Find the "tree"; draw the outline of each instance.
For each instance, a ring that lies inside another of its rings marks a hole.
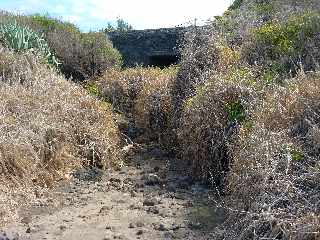
[[[105,32],[118,31],[128,31],[133,29],[133,27],[131,25],[121,18],[118,18],[116,22],[115,26],[109,22],[107,26],[104,30]]]

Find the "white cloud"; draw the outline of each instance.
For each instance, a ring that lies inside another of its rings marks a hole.
[[[221,14],[231,4],[232,0],[160,0],[156,1],[148,0],[48,0],[44,1],[40,0],[0,0],[0,7],[9,10],[18,10],[27,13],[33,12],[50,13],[57,15],[69,20],[83,28],[100,28],[104,26],[109,22],[115,21],[118,16],[127,21],[137,29],[167,27],[171,27],[188,22],[192,21],[196,18],[200,20],[206,20],[211,17]]]
[[[66,13],[66,8],[62,5],[57,5],[53,10],[54,13],[61,14]]]

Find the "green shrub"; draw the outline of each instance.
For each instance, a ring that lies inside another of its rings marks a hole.
[[[46,32],[54,30],[58,25],[59,24],[57,20],[49,17],[50,16],[46,15],[35,14],[30,16],[32,22],[33,22],[41,26],[45,31]]]
[[[291,156],[292,160],[296,161],[300,161],[304,159],[304,156],[302,152],[298,150],[294,149],[290,151]]]
[[[228,114],[228,117],[229,121],[235,122],[233,121],[241,122],[245,120],[246,116],[244,108],[240,101],[234,101],[236,102],[227,103],[226,106],[226,110]]]
[[[118,18],[116,22],[116,26],[113,25],[109,23],[108,24],[107,28],[104,29],[104,32],[118,31],[122,31],[122,32],[131,30],[134,28],[131,25],[124,20],[120,18]]]
[[[316,64],[314,61],[320,61],[320,54],[317,48],[312,47],[318,40],[317,36],[320,31],[320,12],[307,12],[306,14],[291,16],[288,20],[283,22],[274,20],[269,22],[253,31],[254,39],[256,47],[254,48],[250,47],[249,51],[252,53],[257,54],[257,58],[273,72],[276,72],[282,75],[296,70],[301,63],[305,69],[309,70],[314,69]],[[313,58],[312,62],[309,60]]]
[[[31,23],[27,24],[30,25],[36,30],[42,32],[46,35],[51,32],[59,29],[67,31],[74,34],[80,34],[80,30],[73,24],[69,22],[65,22],[55,18],[51,17],[48,15],[35,14],[35,15],[26,16],[27,21]]]
[[[18,52],[27,50],[34,49],[38,51],[43,55],[46,60],[48,64],[55,65],[53,66],[58,67],[59,63],[57,59],[50,49],[46,41],[43,36],[39,36],[36,32],[31,29],[27,27],[20,26],[16,22],[9,24],[4,24],[0,25],[0,39],[3,44],[10,49]]]
[[[89,93],[90,95],[95,96],[100,96],[100,91],[97,86],[97,85],[93,83],[88,83],[90,84],[87,84],[85,88],[86,88],[86,89]]]

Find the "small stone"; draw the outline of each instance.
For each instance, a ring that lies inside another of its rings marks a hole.
[[[60,225],[59,228],[61,231],[64,231],[68,228],[64,225]]]
[[[32,218],[30,216],[26,216],[21,219],[21,223],[28,224],[32,222]]]
[[[145,231],[143,229],[139,229],[136,234],[138,235],[142,235]]]
[[[143,222],[139,221],[136,223],[137,228],[138,227],[144,227],[145,225]]]
[[[130,223],[129,226],[129,228],[135,228],[135,224],[134,223]]]
[[[173,224],[171,228],[173,231],[176,231],[180,229],[180,225]]]
[[[144,188],[144,184],[142,183],[137,183],[137,185],[136,183],[134,187],[137,189],[142,188]]]
[[[108,225],[106,225],[105,229],[110,230],[112,230],[112,226]]]
[[[11,240],[7,237],[6,233],[0,233],[0,240]]]
[[[29,226],[26,230],[26,233],[31,233],[31,228]]]
[[[147,212],[155,214],[159,214],[159,208],[157,206],[154,206],[150,207],[147,211]]]
[[[136,192],[132,190],[130,193],[131,197],[137,197],[137,193]]]
[[[152,198],[150,199],[145,199],[143,203],[144,206],[154,206],[160,203],[159,202],[156,198]]]
[[[105,213],[111,210],[112,208],[112,206],[102,206],[99,212],[100,213]]]
[[[143,180],[144,180],[146,185],[152,186],[157,185],[161,183],[161,180],[159,176],[155,174],[148,174],[143,176]]]
[[[116,234],[118,235],[114,235],[113,238],[114,239],[125,239],[125,236],[121,234]]]
[[[158,230],[161,231],[168,231],[169,229],[169,228],[165,226],[165,225],[161,223],[162,224],[159,224]]]

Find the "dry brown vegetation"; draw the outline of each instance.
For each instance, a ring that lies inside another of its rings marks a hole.
[[[158,68],[149,68],[135,67],[137,68],[127,69],[120,71],[115,69],[107,71],[104,75],[92,84],[95,86],[99,95],[106,100],[112,103],[113,107],[129,119],[133,120],[136,126],[141,129],[144,133],[140,138],[140,141],[152,140],[163,144],[167,140],[167,136],[171,124],[170,120],[172,108],[171,97],[172,96],[171,89],[176,76],[177,69],[176,67],[172,67],[162,70]]]
[[[107,38],[104,32],[96,32],[82,33],[73,23],[66,22],[46,16],[37,14],[35,15],[14,15],[8,12],[0,11],[0,23],[11,23],[16,22],[20,25],[29,27],[39,33],[39,35],[43,34],[50,47],[58,58],[61,64],[60,67],[61,72],[68,78],[71,77],[77,81],[82,81],[93,77],[97,77],[107,69],[121,66],[122,61],[120,53],[114,48],[111,42]]]
[[[14,182],[26,178],[32,182],[47,184],[60,177],[73,168],[85,164],[107,166],[112,163],[119,163],[121,156],[118,151],[119,139],[109,104],[101,103],[97,99],[108,101],[125,122],[123,129],[126,134],[130,131],[131,123],[142,131],[131,135],[141,142],[154,141],[176,153],[183,163],[188,163],[190,173],[196,178],[211,184],[216,190],[221,206],[229,211],[229,219],[216,230],[216,239],[320,239],[320,229],[319,183],[320,177],[320,77],[319,70],[320,54],[319,45],[320,27],[319,0],[298,1],[292,0],[244,0],[238,2],[221,17],[217,18],[210,26],[190,28],[182,47],[182,60],[178,68],[174,67],[162,70],[156,68],[108,69],[103,75],[88,82],[87,89],[94,97],[87,95],[84,90],[65,80],[54,72],[39,64],[28,54],[20,56],[3,49],[0,53],[0,69],[3,74],[0,84],[0,96],[1,106],[0,129],[3,133],[0,139],[0,169],[7,182]],[[116,123],[120,125],[119,116]]]
[[[314,11],[320,7],[318,1],[244,1],[238,7],[227,12],[210,26],[192,29],[186,34],[182,54],[181,68],[173,88],[173,102],[176,110],[173,120],[177,127],[176,131],[178,152],[181,160],[190,164],[190,170],[195,177],[209,181],[216,189],[221,202],[221,206],[229,210],[229,218],[216,234],[216,239],[318,239],[320,230],[319,223],[319,186],[319,136],[320,122],[319,115],[320,79],[317,67],[319,63],[319,12]]]
[[[1,188],[12,186],[16,188],[38,185],[43,186],[50,186],[57,180],[62,179],[73,170],[80,167],[92,166],[107,168],[121,164],[120,140],[118,130],[113,120],[112,108],[109,104],[103,103],[90,96],[84,89],[74,83],[68,81],[63,77],[39,62],[38,57],[31,53],[17,54],[0,47],[0,66],[2,74],[0,84],[0,100],[1,104],[0,111],[0,168]]]

